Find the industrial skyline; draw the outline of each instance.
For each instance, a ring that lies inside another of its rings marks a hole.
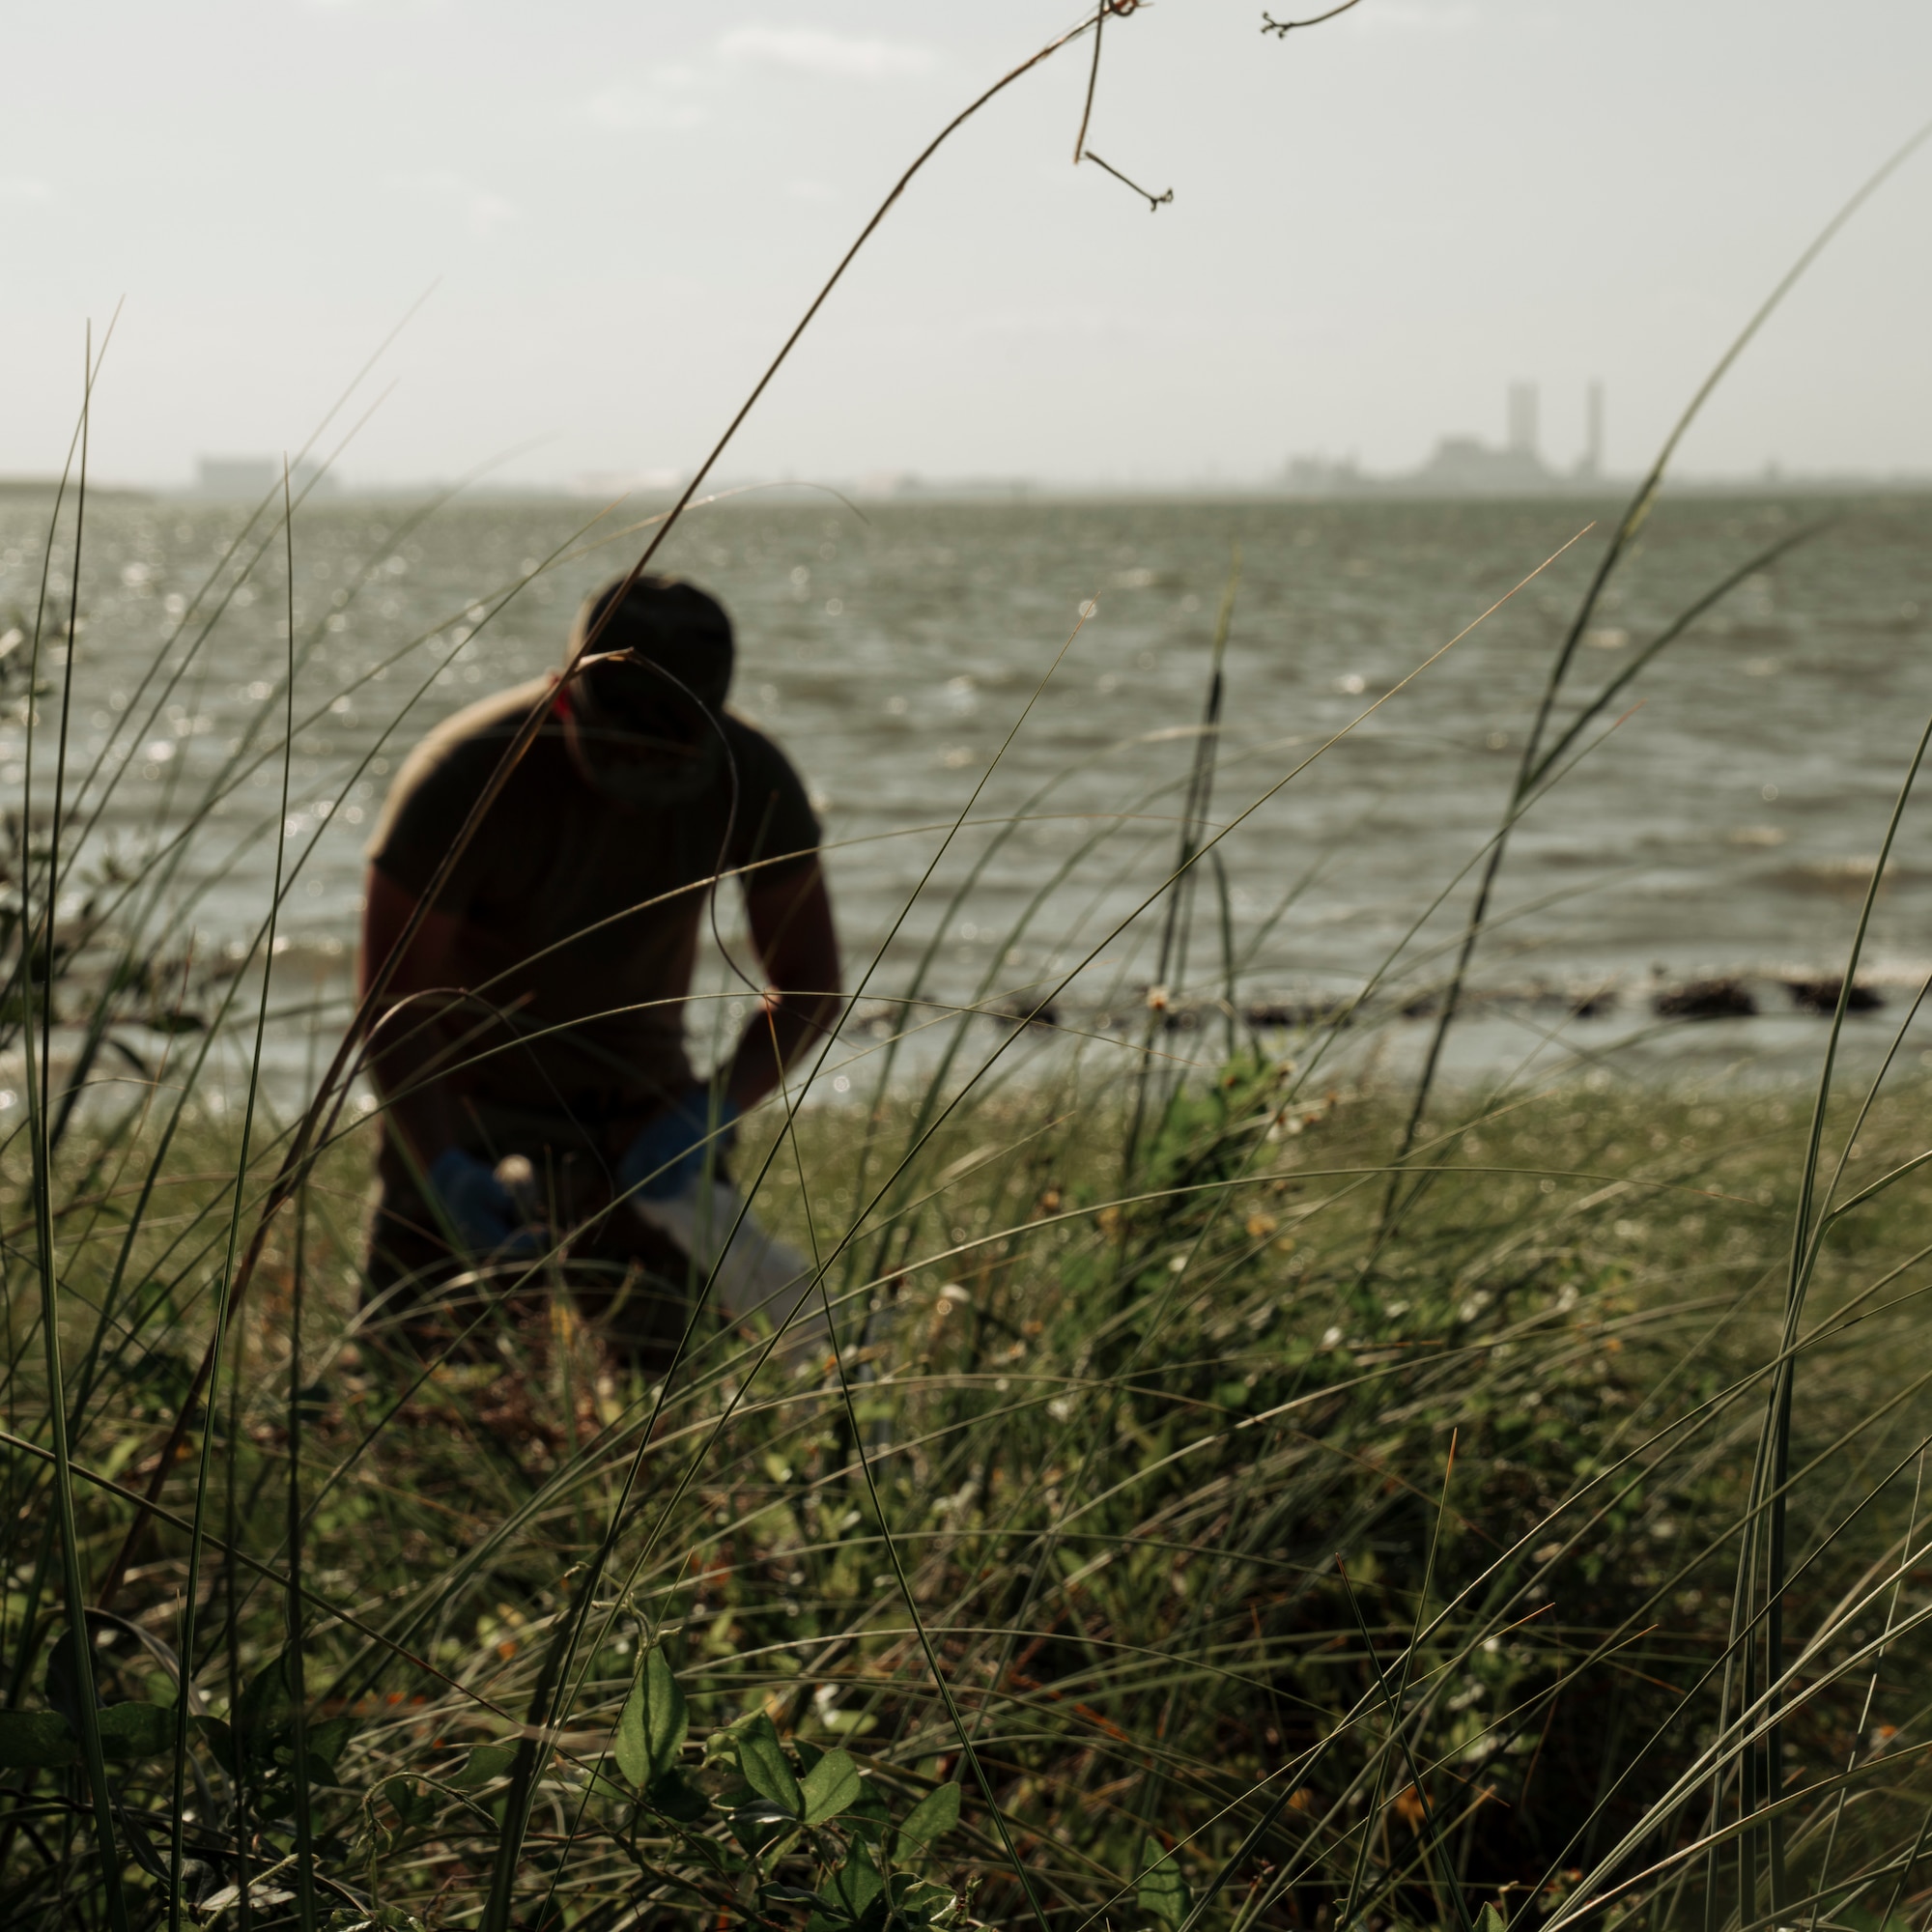
[[[1552,459],[1543,441],[1543,385],[1534,379],[1514,378],[1503,388],[1500,442],[1463,432],[1439,435],[1427,458],[1406,469],[1371,470],[1353,455],[1295,454],[1276,471],[1244,478],[1209,475],[1124,487],[1180,492],[1233,488],[1314,497],[1338,496],[1507,497],[1593,493],[1619,483],[1605,464],[1606,384],[1596,378],[1582,385],[1580,446],[1568,462]],[[1077,494],[1123,487],[1101,479],[1050,479],[1012,475],[950,476],[895,468],[851,476],[726,476],[716,480],[828,482],[864,496]],[[280,489],[282,459],[269,454],[199,455],[191,482],[149,492],[214,502],[258,501]],[[1676,474],[1668,486],[1676,489],[1932,488],[1932,472],[1804,472],[1772,463],[1745,474]],[[688,473],[669,470],[600,470],[561,479],[475,482],[470,488],[605,498],[670,494],[688,480]],[[436,477],[370,484],[306,456],[294,461],[290,478],[310,504],[365,494],[389,495],[444,485]],[[52,478],[0,475],[0,493],[52,488]]]
[[[1567,466],[1554,465],[1542,449],[1542,387],[1536,381],[1519,378],[1508,382],[1503,398],[1503,440],[1496,445],[1466,432],[1441,435],[1429,457],[1410,470],[1369,472],[1354,458],[1332,459],[1320,455],[1291,456],[1282,480],[1293,494],[1322,495],[1395,489],[1445,495],[1507,495],[1537,494],[1597,487],[1605,478],[1605,384],[1594,379],[1585,385],[1582,413],[1584,438],[1579,454]]]

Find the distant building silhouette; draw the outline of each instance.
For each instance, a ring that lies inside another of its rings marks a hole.
[[[1594,380],[1585,390],[1585,447],[1570,469],[1558,471],[1546,461],[1540,449],[1540,392],[1534,382],[1512,381],[1506,390],[1503,444],[1499,447],[1468,435],[1443,437],[1426,462],[1406,475],[1375,475],[1363,471],[1352,457],[1340,460],[1306,455],[1291,458],[1283,474],[1283,486],[1293,496],[1315,496],[1376,493],[1461,496],[1522,496],[1564,492],[1603,480],[1605,461],[1605,384]]]
[[[1602,381],[1591,381],[1586,391],[1586,429],[1585,449],[1577,466],[1577,474],[1580,479],[1595,480],[1603,475],[1605,449],[1605,390]]]
[[[1507,495],[1546,492],[1557,481],[1539,454],[1539,396],[1536,384],[1519,381],[1509,384],[1506,399],[1506,443],[1499,449],[1468,436],[1443,438],[1431,457],[1406,482],[1432,493]]]
[[[1549,489],[1556,480],[1533,448],[1493,447],[1473,437],[1443,437],[1429,460],[1402,483],[1433,493],[1506,495],[1541,493]]]
[[[1299,496],[1323,496],[1351,493],[1376,486],[1362,472],[1354,456],[1332,460],[1323,455],[1291,457],[1283,475],[1284,487],[1292,494]]]

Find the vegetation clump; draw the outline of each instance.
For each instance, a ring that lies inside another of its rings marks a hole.
[[[1050,1923],[1434,1924],[1548,1912],[1632,1837],[1671,1878],[1652,1901],[1688,1917],[1736,1862],[1690,1858],[1740,1762],[1734,1600],[1791,1204],[1778,1195],[1805,1122],[1786,1098],[1668,1098],[1611,1086],[1463,1110],[1389,1184],[1398,1112],[1374,1093],[1299,1094],[1285,1065],[1247,1055],[1148,1111],[1140,1169],[1122,1186],[1122,1101],[1028,1095],[957,1108],[864,1215],[854,1206],[907,1146],[911,1108],[811,1111],[739,1161],[775,1227],[824,1257],[838,1347],[784,1370],[760,1330],[701,1321],[668,1386],[640,1384],[552,1296],[507,1306],[472,1360],[427,1364],[355,1309],[358,1135],[346,1138],[275,1236],[212,1390],[145,1514],[168,1423],[207,1342],[230,1206],[233,1133],[192,1128],[134,1224],[124,1177],[150,1151],[137,1130],[70,1138],[53,1235],[65,1293],[74,1534],[97,1587],[138,1525],[113,1608],[89,1615],[116,1864],[130,1923],[165,1918],[170,1834],[182,1840],[179,1914],[220,1924],[479,1922],[515,1817],[525,1819],[505,1891],[521,1923]],[[1786,1767],[1832,1791],[1789,1817],[1786,1885],[1812,1889],[1902,1856],[1927,1796],[1907,1741],[1921,1642],[1897,1592],[1917,1533],[1920,1384],[1902,1283],[1916,1235],[1888,1194],[1861,1213],[1813,1292],[1792,1458],[1814,1476],[1793,1517]],[[66,1630],[33,1303],[11,1295],[4,1892],[12,1924],[108,1922]],[[1910,1149],[1919,1096],[1905,1093],[1861,1125],[1855,1183]],[[196,1655],[175,1652],[196,1520],[204,1542]]]

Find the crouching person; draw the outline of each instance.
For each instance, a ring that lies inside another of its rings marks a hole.
[[[489,1348],[507,1289],[532,1295],[559,1281],[612,1350],[646,1370],[664,1366],[687,1319],[688,1258],[662,1225],[629,1204],[677,1201],[722,1166],[740,1117],[775,1091],[783,1069],[837,1015],[839,957],[813,814],[798,773],[774,740],[725,708],[735,650],[728,617],[714,598],[682,581],[610,584],[580,611],[561,672],[507,690],[463,711],[434,731],[402,766],[369,850],[360,967],[365,991],[422,910],[390,975],[369,1040],[369,1068],[384,1106],[377,1204],[367,1255],[368,1327],[398,1327],[422,1350]],[[766,991],[726,1063],[699,1080],[687,1058],[682,1023],[700,926],[716,880],[736,877]],[[543,724],[425,910],[421,902],[523,721],[543,703]]]

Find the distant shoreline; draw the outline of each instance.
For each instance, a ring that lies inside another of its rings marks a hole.
[[[1329,491],[1304,491],[1264,484],[1050,484],[1020,481],[1002,486],[959,482],[875,493],[852,486],[796,480],[721,485],[721,493],[754,486],[764,497],[795,489],[802,494],[834,490],[870,507],[1006,507],[1017,504],[1176,501],[1310,506],[1533,506],[1588,503],[1623,504],[1635,490],[1639,479],[1608,478],[1530,491],[1430,490],[1395,481]],[[1659,494],[1672,499],[1768,501],[1824,498],[1840,501],[1912,499],[1932,496],[1932,477],[1880,478],[1792,475],[1775,480],[1742,478],[1667,480]],[[89,499],[167,504],[191,509],[252,508],[253,498],[206,495],[191,489],[88,481]],[[416,500],[451,487],[437,478],[412,483],[364,487],[347,485],[302,506],[307,513]],[[598,498],[564,485],[472,485],[457,500],[586,504]],[[0,477],[0,506],[50,502],[61,485],[56,477]],[[655,487],[612,495],[606,500],[669,507],[676,494]],[[70,496],[79,486],[69,478]]]

